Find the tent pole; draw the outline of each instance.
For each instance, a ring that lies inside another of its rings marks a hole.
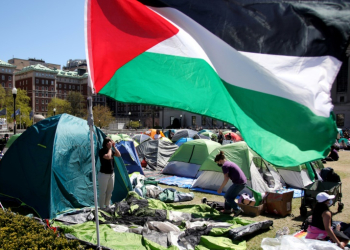
[[[94,193],[95,213],[96,232],[97,234],[97,249],[100,249],[100,243],[99,228],[98,211],[97,192],[96,178],[95,159],[94,151],[93,128],[94,124],[93,120],[92,103],[92,98],[89,90],[89,95],[87,99],[88,101],[88,117],[87,121],[89,126],[90,132],[90,136],[91,156],[92,169],[93,179],[93,189]]]

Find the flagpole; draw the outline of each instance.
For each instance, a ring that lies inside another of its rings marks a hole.
[[[88,95],[89,95],[87,99],[88,101],[88,117],[87,121],[89,126],[90,132],[91,161],[92,165],[93,189],[94,193],[95,213],[96,232],[97,234],[97,245],[98,249],[100,249],[100,245],[99,226],[98,213],[97,192],[96,178],[95,161],[94,149],[93,132],[93,128],[94,124],[93,119],[92,102],[91,91],[88,91]],[[89,80],[89,75],[88,77],[88,82]]]

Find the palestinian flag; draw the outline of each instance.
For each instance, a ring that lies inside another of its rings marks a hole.
[[[207,116],[233,124],[239,129],[249,146],[269,162],[282,166],[293,166],[326,156],[337,135],[337,131],[330,96],[330,91],[344,56],[350,32],[350,3],[342,1],[296,1],[238,0],[234,1],[222,0],[164,0],[160,1],[112,0],[86,0],[86,44],[91,84],[94,92],[111,97],[120,102],[157,105],[179,109]]]

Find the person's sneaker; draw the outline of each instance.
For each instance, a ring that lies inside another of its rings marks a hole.
[[[236,217],[240,215],[243,211],[239,206],[238,209],[233,211],[234,212],[234,216]]]

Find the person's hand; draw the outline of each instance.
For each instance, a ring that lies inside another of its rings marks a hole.
[[[222,189],[220,187],[217,191],[218,194],[221,194],[222,193]]]
[[[340,244],[336,244],[342,249],[344,249],[346,245],[345,244],[344,242],[340,242]]]
[[[112,139],[111,143],[112,141],[112,145],[114,148],[115,144],[115,143]]]

